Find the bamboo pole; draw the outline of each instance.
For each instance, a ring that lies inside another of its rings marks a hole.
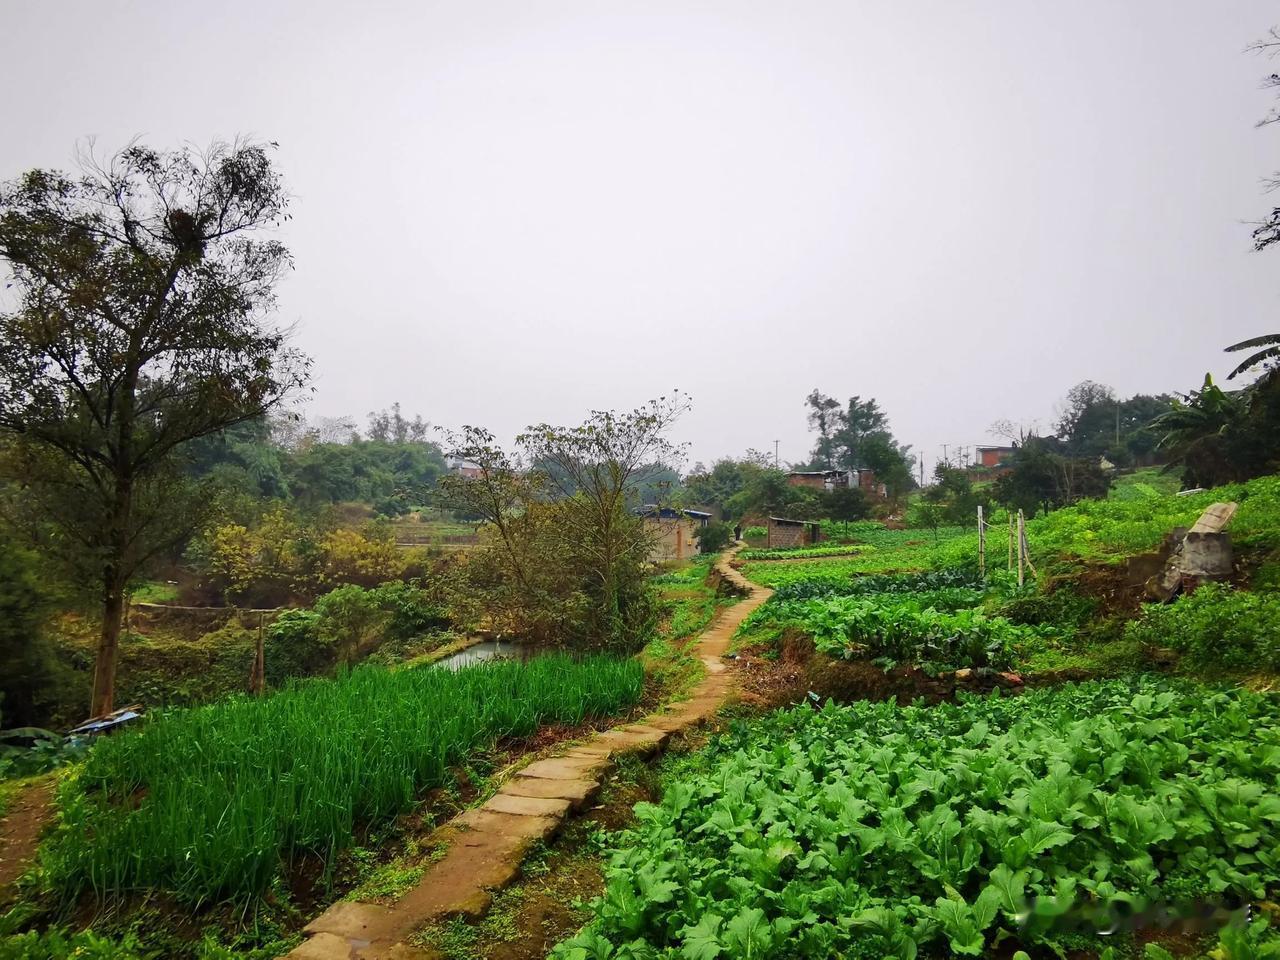
[[[1011,509],[1008,514],[1008,553],[1007,570],[1012,571],[1014,566],[1014,545],[1015,541],[1014,520],[1014,515]]]

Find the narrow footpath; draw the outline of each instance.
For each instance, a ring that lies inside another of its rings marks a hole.
[[[661,749],[672,735],[701,724],[714,715],[728,697],[732,682],[722,659],[739,624],[770,597],[772,591],[752,583],[729,565],[740,545],[722,554],[714,569],[746,595],[740,603],[721,611],[693,648],[706,667],[705,677],[694,687],[691,697],[638,721],[602,732],[561,754],[533,762],[516,773],[482,807],[470,809],[438,829],[432,839],[447,846],[445,855],[429,867],[418,884],[391,906],[345,901],[336,903],[304,928],[309,939],[285,956],[293,960],[434,960],[438,953],[406,942],[412,933],[430,924],[456,917],[478,919],[486,913],[494,895],[518,877],[522,860],[536,842],[550,838],[573,812],[595,797],[616,756],[628,753],[648,753]]]

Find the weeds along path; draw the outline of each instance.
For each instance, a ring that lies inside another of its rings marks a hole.
[[[770,597],[772,591],[749,581],[729,565],[737,547],[722,554],[715,567],[722,577],[747,596],[740,603],[721,611],[692,647],[707,670],[688,698],[642,720],[600,733],[561,754],[536,761],[515,773],[484,805],[467,811],[443,826],[431,838],[445,845],[446,854],[427,869],[418,884],[390,906],[341,900],[304,928],[309,938],[287,955],[288,960],[433,960],[439,953],[407,942],[411,934],[425,926],[456,917],[477,919],[486,913],[494,895],[518,877],[522,860],[532,846],[556,833],[571,812],[593,799],[615,756],[633,752],[648,753],[661,749],[672,735],[710,719],[729,696],[731,680],[722,659],[739,624]]]

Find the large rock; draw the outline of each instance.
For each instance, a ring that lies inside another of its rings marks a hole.
[[[1147,598],[1164,602],[1171,600],[1179,591],[1192,589],[1202,581],[1228,579],[1232,574],[1233,558],[1229,535],[1223,531],[1237,510],[1236,503],[1219,503],[1208,506],[1190,530],[1179,529],[1166,536],[1157,552],[1130,557],[1128,568],[1130,582],[1143,582]]]
[[[1224,532],[1206,533],[1192,531],[1188,533],[1183,545],[1182,554],[1181,571],[1184,578],[1194,578],[1198,581],[1227,579],[1231,576],[1233,568],[1233,554],[1229,534]]]

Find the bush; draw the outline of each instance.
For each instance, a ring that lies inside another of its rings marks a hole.
[[[38,559],[6,540],[0,540],[0,661],[5,667],[0,673],[0,709],[9,720],[0,722],[0,727],[30,725],[38,714],[37,691],[46,686],[52,653],[42,631],[50,600],[49,592],[38,574]]]
[[[1202,667],[1219,666],[1236,669],[1280,669],[1280,596],[1239,591],[1223,584],[1207,584],[1167,605],[1147,605],[1140,619],[1127,625],[1126,636],[1152,646],[1169,647],[1184,654],[1189,663]]]
[[[280,614],[267,630],[266,667],[268,681],[276,687],[289,677],[314,675],[323,672],[336,661],[349,664],[387,642],[405,642],[451,626],[449,613],[416,584],[396,581],[371,589],[350,584],[339,587],[320,597],[311,610],[289,610]]]
[[[733,532],[731,527],[724,522],[712,521],[698,531],[697,537],[701,552],[707,554],[719,552],[729,546],[733,539]]]
[[[403,576],[406,560],[388,530],[371,528],[367,533],[346,529],[333,530],[321,541],[322,563],[319,575],[321,583],[334,584],[357,584],[369,587]]]
[[[321,639],[319,628],[320,615],[312,610],[288,610],[279,614],[266,630],[264,642],[264,667],[267,681],[273,686],[280,686],[287,678],[313,675],[326,669],[331,660],[331,647]]]
[[[434,630],[446,629],[451,626],[451,619],[448,611],[441,605],[432,601],[416,582],[403,582],[397,581],[384,584],[373,591],[380,606],[390,615],[385,629],[386,639],[399,641],[410,640]]]
[[[368,590],[354,584],[347,584],[330,591],[317,600],[313,609],[318,616],[317,629],[319,637],[334,647],[339,663],[351,664],[362,652],[366,652],[381,639],[391,616],[382,607],[376,590]]]

